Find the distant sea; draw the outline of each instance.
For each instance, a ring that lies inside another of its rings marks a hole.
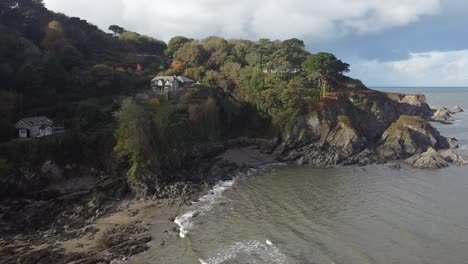
[[[462,105],[466,105],[468,102],[468,87],[370,87],[371,89],[378,90],[386,92],[411,93],[416,93],[425,94],[428,100],[428,103],[433,107],[440,107],[444,106],[449,107],[453,106],[455,104]]]

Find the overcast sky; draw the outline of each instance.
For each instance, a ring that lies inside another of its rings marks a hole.
[[[117,24],[127,29],[149,35],[166,41],[177,35],[200,38],[216,35],[228,38],[246,38],[254,40],[260,38],[283,39],[295,37],[304,40],[308,50],[313,52],[322,51],[332,52],[345,61],[351,64],[351,76],[361,79],[369,86],[468,86],[468,17],[465,13],[468,9],[468,1],[464,0],[292,0],[285,1],[267,0],[139,0],[45,0],[46,6],[54,11],[80,17],[106,30],[110,24]]]

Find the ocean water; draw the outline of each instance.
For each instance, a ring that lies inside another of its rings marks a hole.
[[[153,245],[138,261],[146,263],[291,263],[422,263],[468,263],[468,167],[453,166],[439,170],[417,170],[404,165],[400,171],[377,165],[359,167],[355,166],[326,169],[276,165],[262,172],[240,177],[229,183],[219,185],[215,191],[191,211],[202,211],[196,218],[179,217],[183,230],[183,237],[163,249]],[[468,88],[377,88],[386,91],[426,94],[430,105],[451,107],[456,104],[468,109]],[[468,113],[455,114],[457,121],[452,125],[435,124],[444,135],[458,138],[461,147],[458,151],[462,154],[468,154]]]

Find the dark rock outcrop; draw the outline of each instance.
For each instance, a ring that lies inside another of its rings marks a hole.
[[[381,157],[388,160],[392,160],[404,158],[426,151],[430,148],[439,149],[450,148],[452,145],[451,140],[445,137],[441,136],[439,132],[430,124],[425,120],[419,117],[403,115],[393,124],[388,128],[382,136],[377,151]]]
[[[426,96],[422,94],[408,94],[388,93],[387,95],[394,100],[399,103],[400,112],[406,115],[419,116],[425,118],[427,118],[433,115],[433,111],[427,103]]]
[[[355,90],[351,91],[331,93],[312,107],[308,113],[300,117],[297,124],[292,131],[279,147],[282,161],[292,161],[302,165],[310,165],[327,166],[341,164],[348,165],[353,164],[366,165],[372,163],[384,163],[389,160],[407,158],[413,155],[424,152],[430,147],[437,149],[452,148],[457,147],[455,140],[445,138],[426,121],[431,120],[434,112],[427,103],[424,95],[408,95],[392,93],[386,93],[370,90]]]

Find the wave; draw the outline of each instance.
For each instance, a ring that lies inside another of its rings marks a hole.
[[[252,168],[251,168],[244,172],[241,172],[237,175],[231,180],[218,182],[209,193],[200,198],[197,202],[193,202],[189,209],[189,211],[183,214],[176,217],[174,221],[179,227],[179,237],[184,238],[193,227],[192,219],[197,216],[205,213],[210,210],[213,206],[219,202],[222,195],[226,190],[233,186],[236,180],[240,178],[245,177],[251,176],[266,172],[274,166],[285,165],[282,163],[274,163]]]
[[[227,181],[222,181],[216,184],[210,192],[204,196],[200,198],[198,202],[192,203],[191,210],[183,214],[176,217],[174,221],[179,227],[179,235],[182,239],[187,235],[188,231],[192,228],[192,218],[207,211],[211,209],[211,208],[219,199],[224,191],[232,186],[237,178],[233,178],[235,179]]]
[[[260,263],[281,264],[285,264],[289,263],[288,259],[281,251],[278,247],[268,240],[264,243],[256,240],[250,240],[246,241],[236,242],[227,247],[212,257],[205,259],[199,259],[200,264],[213,264],[232,263],[229,261],[235,260],[240,263]]]

